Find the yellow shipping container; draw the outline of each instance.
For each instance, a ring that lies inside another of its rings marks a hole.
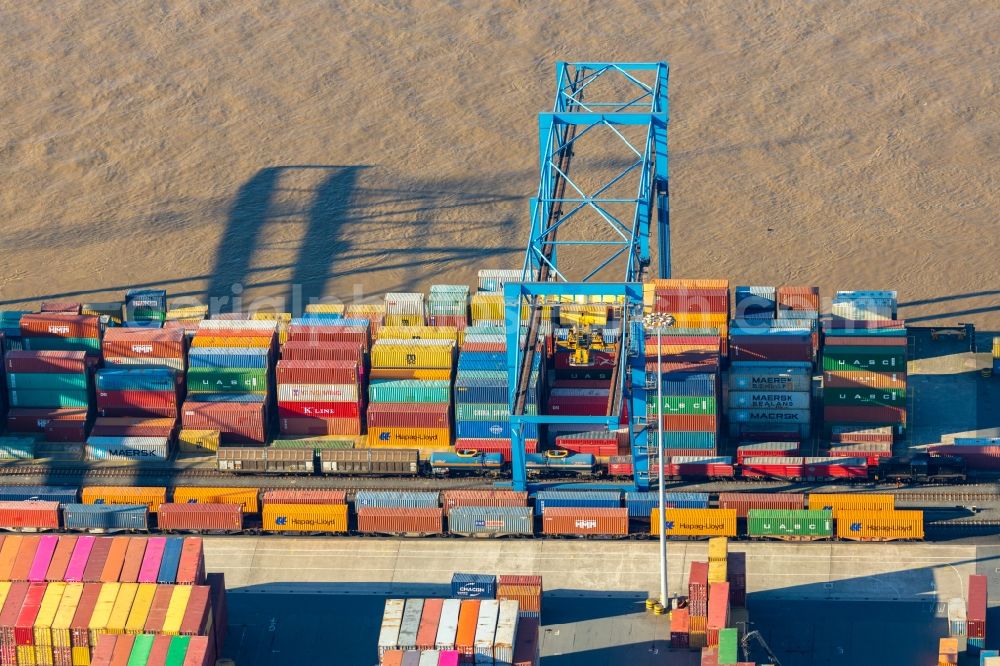
[[[141,583],[134,599],[131,610],[126,622],[125,629],[125,634],[139,634],[143,633],[146,620],[152,604],[157,585],[153,583]]]
[[[838,511],[846,510],[851,511],[886,511],[894,509],[894,494],[849,493],[811,493],[807,495],[808,510],[826,510],[833,511],[836,519]]]
[[[305,306],[305,313],[344,314],[346,307],[344,303],[313,303]]]
[[[407,340],[418,339],[437,339],[458,341],[459,333],[458,328],[453,326],[391,326],[387,325],[379,328],[377,335],[377,340],[395,340],[403,343]]]
[[[220,431],[216,430],[206,430],[182,429],[178,436],[179,448],[182,453],[197,453],[208,454],[217,452],[220,444]]]
[[[52,644],[56,647],[68,648],[72,646],[70,626],[74,617],[84,589],[84,583],[68,583],[52,624]]]
[[[34,647],[29,645],[17,645],[16,650],[17,662],[18,666],[36,666],[35,653]]]
[[[736,509],[675,509],[667,508],[665,512],[666,536],[736,536]],[[652,535],[659,535],[659,508],[654,508],[651,512]]]
[[[36,666],[52,666],[54,661],[53,654],[53,650],[51,645],[35,645],[34,650]]]
[[[707,617],[703,616],[689,615],[689,633],[705,633],[707,628]]]
[[[192,586],[186,585],[179,585],[174,587],[165,617],[163,628],[161,633],[164,635],[178,635],[180,628],[191,594]]]
[[[675,322],[675,327],[680,328],[718,328],[722,332],[726,330],[729,322],[727,313],[671,313]]]
[[[386,311],[385,302],[378,303],[355,303],[346,305],[344,313],[345,318],[356,318],[354,317],[366,318],[371,315],[385,315]]]
[[[50,582],[46,588],[33,628],[34,644],[39,645],[52,646],[52,625],[67,585],[63,582]]]
[[[378,428],[369,427],[367,443],[369,448],[424,448],[438,450],[449,448],[451,444],[451,428]]]
[[[708,583],[719,583],[726,582],[727,578],[727,562],[723,560],[721,561],[710,561],[708,564]]]
[[[384,325],[389,326],[401,326],[405,327],[414,326],[423,326],[427,323],[425,319],[422,315],[416,314],[384,314]]]
[[[425,369],[415,368],[411,369],[403,368],[372,368],[369,373],[369,379],[411,379],[434,380],[450,380],[452,375],[452,369]]]
[[[72,647],[72,666],[90,666],[91,662],[90,657],[90,647]]]
[[[484,320],[502,320],[505,318],[504,311],[504,298],[502,293],[484,292],[478,292],[470,298],[470,310],[473,321]],[[528,308],[527,304],[524,304],[522,312],[522,317],[526,316]]]
[[[106,627],[106,633],[113,634],[121,634],[125,633],[125,627],[136,595],[139,587],[139,583],[122,583]]]
[[[602,326],[607,325],[609,309],[607,305],[584,305],[568,304],[559,307],[559,322],[561,326],[571,326],[583,324],[590,324]]]
[[[924,534],[923,511],[914,510],[856,511],[841,510],[835,517],[837,535],[839,539],[866,541],[923,540]]]
[[[717,561],[726,562],[728,559],[728,538],[724,537],[712,537],[708,543],[708,558],[709,562]]]
[[[257,348],[267,348],[272,346],[272,337],[260,337],[256,336],[252,337],[214,335],[208,335],[200,333],[191,340],[191,347],[234,347]]]
[[[161,503],[166,503],[166,487],[131,487],[109,486],[87,486],[82,489],[82,500],[84,504],[96,504],[119,505],[123,504],[134,505],[142,504],[149,507],[150,512],[156,513]]]
[[[263,506],[263,527],[264,531],[295,532],[346,532],[348,528],[347,523],[347,505],[313,504],[276,504],[272,503]]]
[[[169,308],[165,314],[165,319],[169,321],[172,320],[194,320],[203,319],[208,316],[208,305],[192,305],[189,306]]]
[[[88,629],[90,637],[90,644],[96,646],[99,634],[107,633],[106,628],[116,601],[117,596],[121,587],[121,583],[104,583],[101,588],[91,617],[88,625]]]
[[[1000,358],[1000,337],[994,337],[992,347],[992,358]]]
[[[208,503],[237,504],[242,506],[244,513],[259,513],[258,497],[259,489],[242,487],[183,487],[179,486],[174,489],[173,502],[178,503]]]
[[[11,585],[11,581],[0,581],[0,608],[2,608],[4,604],[9,593]]]
[[[690,289],[729,289],[730,283],[728,279],[701,279],[679,278],[671,278],[669,279],[653,279],[652,283],[655,289],[685,288]]]
[[[438,340],[426,340],[418,341],[408,344],[389,342],[380,340],[373,345],[371,351],[371,364],[373,368],[412,368],[449,369],[453,366],[455,351],[455,345],[454,341]],[[443,343],[441,344],[426,344],[428,343]]]

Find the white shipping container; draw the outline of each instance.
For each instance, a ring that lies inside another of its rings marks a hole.
[[[85,460],[90,461],[115,460],[167,460],[170,456],[170,439],[166,437],[131,437],[91,436],[87,441],[85,449]]]
[[[519,606],[517,600],[504,600],[499,602],[499,610],[497,626],[494,642],[494,658],[496,666],[511,666],[513,662],[513,651],[516,644]]]
[[[492,600],[482,600],[480,607],[474,645],[474,664],[495,664],[493,654],[497,623],[499,614],[499,602]]]
[[[397,649],[398,639],[405,602],[401,599],[389,599],[386,601],[378,642],[378,653],[380,662],[385,651]]]
[[[439,618],[438,632],[435,641],[435,647],[439,650],[454,650],[461,604],[461,599],[447,599],[443,602],[441,614]]]
[[[947,615],[950,637],[959,637],[967,635],[967,614],[965,601],[961,598],[952,598],[947,603]]]
[[[275,320],[230,320],[209,319],[198,321],[198,330],[203,331],[228,330],[251,330],[260,331],[264,333],[276,332],[278,327],[278,322]]]
[[[418,666],[438,666],[439,656],[439,652],[436,650],[426,650],[421,652],[418,664]]]
[[[416,640],[423,608],[424,599],[407,599],[405,604],[399,632],[398,647],[401,650],[412,650],[416,649]]]
[[[751,409],[761,408],[766,409],[808,409],[810,405],[811,392],[764,391],[730,391],[728,407],[732,409],[736,408]]]
[[[353,402],[358,400],[358,386],[354,384],[278,384],[278,402]]]

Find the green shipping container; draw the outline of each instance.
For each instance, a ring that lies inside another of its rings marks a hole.
[[[449,403],[451,398],[451,391],[450,380],[373,380],[369,387],[369,402],[420,403]]]
[[[190,641],[190,636],[174,636],[171,641],[165,662],[166,666],[183,666],[187,653]]]
[[[33,351],[79,351],[92,352],[96,353],[100,351],[100,340],[97,338],[71,338],[41,337],[24,337],[21,339],[24,350]]]
[[[823,354],[823,370],[828,371],[844,371],[861,370],[875,372],[905,372],[907,367],[906,360],[906,353],[898,348],[858,347],[825,347]]]
[[[717,663],[721,666],[730,666],[738,664],[738,630],[735,628],[727,628],[719,630],[718,658]]]
[[[198,368],[189,368],[187,375],[187,389],[191,392],[212,392],[265,393],[267,388],[267,371],[263,369],[225,369],[196,367]]]
[[[155,636],[147,634],[140,634],[135,637],[132,650],[130,654],[127,666],[144,666],[147,664]]]
[[[49,407],[87,407],[89,403],[87,391],[71,390],[18,390],[9,391],[10,405],[14,407],[36,408]]]
[[[10,373],[7,377],[7,384],[10,389],[27,390],[88,390],[87,374],[79,373]]]
[[[662,396],[662,409],[664,414],[716,414],[716,399],[711,397],[673,396]],[[654,392],[647,397],[647,414],[656,415],[656,396]]]
[[[302,439],[277,439],[272,442],[272,448],[279,449],[299,449],[312,447],[314,451],[323,450],[334,450],[353,449],[355,445],[355,441],[350,439],[340,440],[333,440],[310,438],[304,438]]]
[[[747,520],[747,534],[752,537],[830,537],[833,533],[833,517],[830,511],[788,510],[749,509]]]
[[[879,389],[867,389],[863,388],[853,389],[828,389],[824,389],[823,400],[824,404],[829,405],[874,406],[897,406],[902,407],[906,405],[906,389],[901,388]]]

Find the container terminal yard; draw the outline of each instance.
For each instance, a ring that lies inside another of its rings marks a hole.
[[[0,528],[10,534],[0,546],[0,636],[5,664],[290,663],[387,664],[839,664],[1000,663],[993,617],[1000,589],[1000,341],[968,324],[914,327],[901,318],[893,284],[827,293],[812,285],[738,286],[725,277],[676,278],[671,266],[667,62],[558,62],[552,110],[538,115],[539,188],[530,202],[530,232],[520,268],[483,268],[474,286],[442,282],[364,302],[317,301],[295,313],[253,308],[222,313],[200,304],[173,303],[165,288],[130,288],[116,302],[45,301],[35,310],[2,310],[6,427],[0,442]],[[186,547],[204,549],[203,568],[223,574],[202,587],[190,631],[127,621],[183,594],[162,553]],[[88,645],[55,644],[56,618],[65,603],[68,631],[87,584],[106,584],[108,620],[92,609]],[[103,583],[102,572],[117,539],[132,539],[146,555],[121,558],[125,568]],[[60,548],[69,562],[65,574],[50,573]],[[338,646],[331,662],[327,643],[302,638],[327,634]]]

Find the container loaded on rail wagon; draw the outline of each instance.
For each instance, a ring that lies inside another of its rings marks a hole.
[[[396,536],[535,537],[649,538],[657,536],[660,523],[656,492],[539,491],[531,507],[528,494],[502,490],[421,491],[357,491],[352,504],[343,490],[267,490],[255,488],[175,488],[169,503],[167,488],[87,487],[80,492],[40,487],[5,487],[1,497],[12,498],[0,502],[0,530],[18,533],[38,532],[227,534],[252,533],[338,534]],[[893,494],[857,494],[723,493],[717,500],[718,509],[710,506],[709,495],[701,493],[667,493],[665,515],[667,534],[670,538],[743,537],[751,539],[891,541],[923,539],[923,512],[895,510]]]

